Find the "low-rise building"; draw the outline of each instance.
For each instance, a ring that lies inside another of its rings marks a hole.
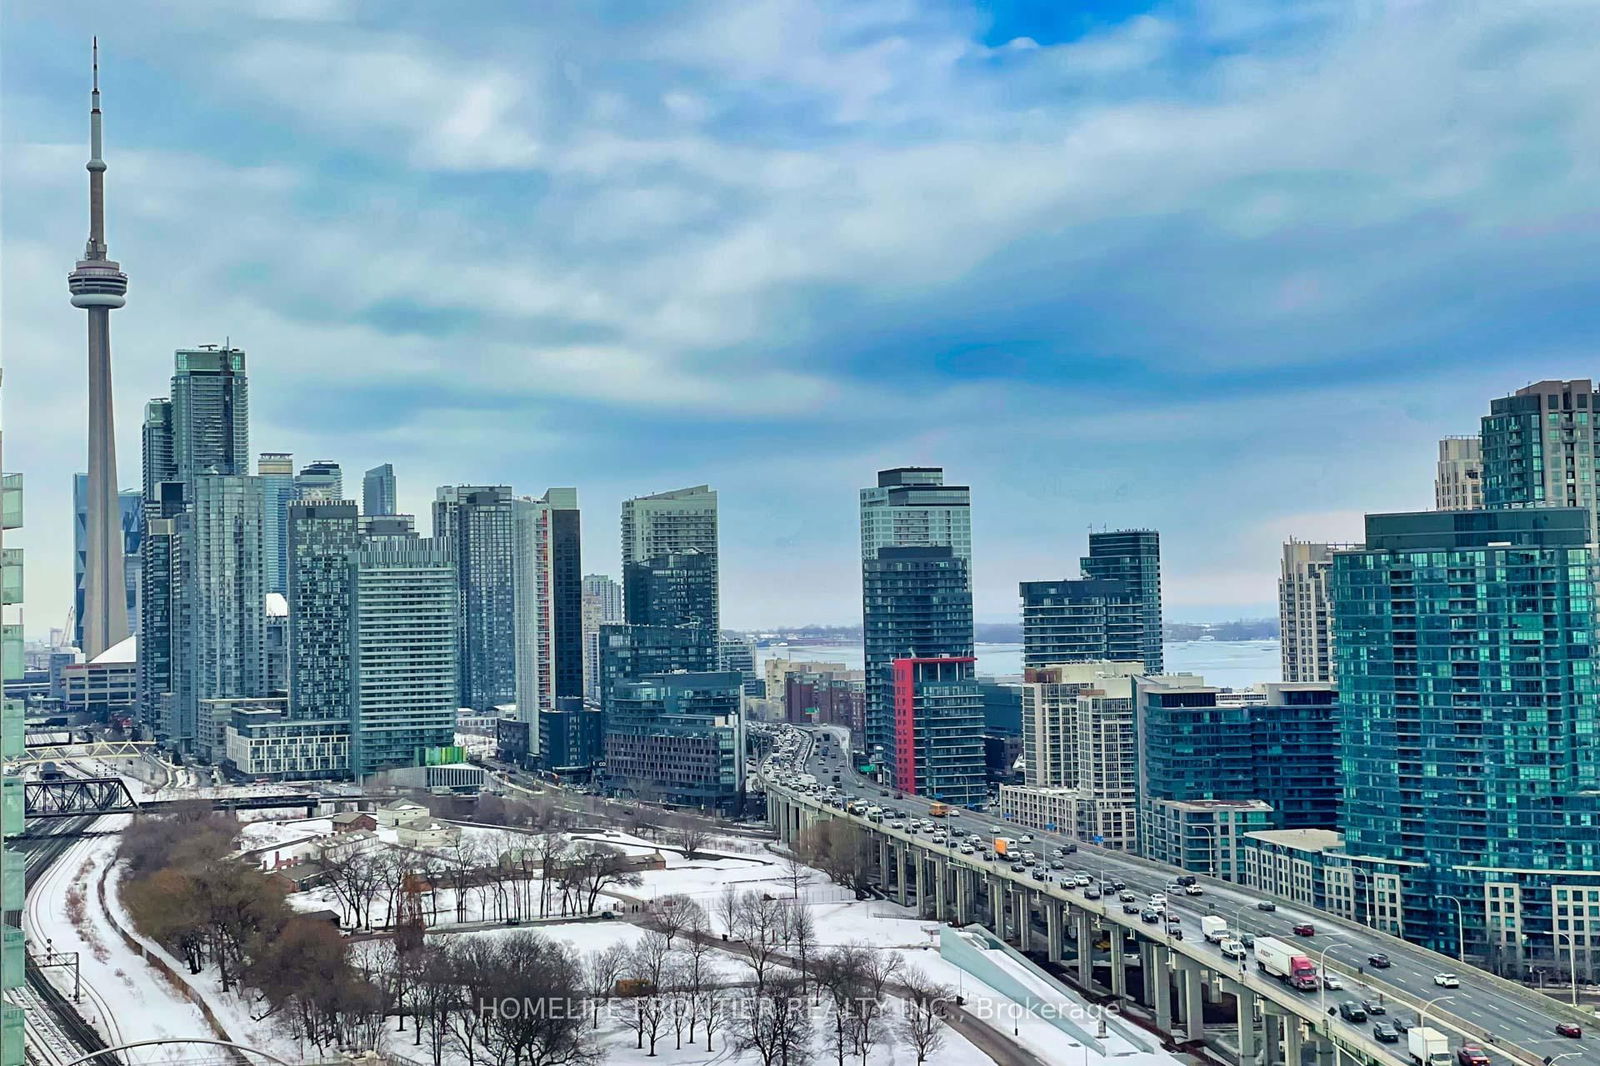
[[[429,818],[431,813],[425,805],[406,799],[397,799],[381,805],[375,812],[378,828],[395,828],[408,822]]]
[[[282,699],[271,700],[201,700],[200,733],[220,728],[221,762],[247,777],[293,780],[334,779],[350,776],[350,730],[348,721],[301,721],[286,718]]]
[[[645,800],[733,813],[742,805],[745,786],[745,732],[740,707],[743,677],[734,671],[660,673],[614,686],[606,723],[606,782],[614,790]]]
[[[429,818],[420,818],[399,824],[396,828],[396,841],[402,847],[424,850],[447,847],[455,843],[460,838],[460,829],[455,826]]]
[[[331,819],[334,833],[341,833],[365,830],[370,831],[376,830],[378,824],[373,814],[363,811],[353,811],[334,814]]]
[[[1242,877],[1243,861],[1241,843],[1246,834],[1272,828],[1273,808],[1261,800],[1155,800],[1146,800],[1139,852],[1149,858],[1236,882]]]
[[[61,665],[60,682],[63,711],[93,714],[102,719],[117,715],[130,713],[137,703],[137,665],[136,638],[131,636],[101,653],[88,663],[71,662]]]
[[[1239,843],[1239,853],[1242,860],[1241,883],[1273,896],[1327,910],[1327,854],[1342,849],[1344,836],[1337,831],[1321,829],[1258,830],[1244,834]]]

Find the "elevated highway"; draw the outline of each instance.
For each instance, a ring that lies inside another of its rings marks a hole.
[[[871,836],[877,846],[877,870],[882,888],[929,917],[962,923],[981,920],[1025,951],[1038,951],[1054,962],[1074,961],[1077,983],[1087,992],[1118,997],[1136,995],[1153,1013],[1159,1028],[1183,1042],[1204,1039],[1204,1003],[1233,996],[1241,1017],[1265,1016],[1261,1034],[1241,1025],[1240,1042],[1244,1061],[1265,1049],[1267,1064],[1302,1062],[1302,1055],[1322,1066],[1352,1062],[1388,1065],[1408,1060],[1403,1045],[1377,1043],[1371,1023],[1349,1024],[1338,1017],[1339,1002],[1381,996],[1391,1014],[1450,1032],[1453,1045],[1476,1042],[1495,1062],[1539,1066],[1550,1056],[1573,1055],[1567,1061],[1600,1062],[1592,1015],[1442,955],[1330,914],[1278,899],[1272,913],[1256,910],[1261,894],[1228,882],[1201,877],[1202,896],[1171,896],[1168,909],[1179,916],[1184,939],[1169,938],[1162,923],[1146,924],[1138,914],[1125,914],[1114,893],[1099,900],[1086,899],[1082,890],[1011,871],[1010,865],[936,844],[925,835],[887,828],[772,780],[762,767],[770,820],[785,841],[822,819],[844,819]],[[1345,990],[1300,992],[1224,956],[1200,936],[1199,917],[1220,914],[1235,931],[1284,939],[1344,981]],[[1086,873],[1096,881],[1122,882],[1142,899],[1165,890],[1180,869],[1054,834],[1009,827],[1006,835],[1032,834],[1034,852],[1054,859],[1056,848],[1076,844],[1077,852],[1064,858],[1069,873]],[[929,801],[907,794],[880,795],[883,785],[857,776],[848,759],[825,758],[809,734],[794,762],[824,783],[840,773],[842,790],[923,818]],[[947,819],[950,830],[991,837],[995,818],[958,809]],[[1579,1041],[1557,1035],[1555,1026],[1577,1020],[1586,1030]],[[1437,973],[1457,974],[1460,988],[1442,989],[1432,980]],[[1393,965],[1379,971],[1368,964],[1369,955],[1386,954]],[[824,726],[840,744],[831,750],[849,752],[847,733]],[[1291,929],[1302,922],[1315,926],[1313,938],[1297,938]],[[1167,980],[1142,980],[1161,972]]]

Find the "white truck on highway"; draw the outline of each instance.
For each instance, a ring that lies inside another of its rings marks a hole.
[[[1408,1048],[1410,1059],[1418,1066],[1451,1066],[1451,1058],[1446,1034],[1432,1028],[1420,1027],[1408,1030]]]
[[[1263,937],[1257,939],[1254,944],[1255,958],[1260,970],[1277,978],[1289,986],[1301,991],[1315,991],[1319,986],[1316,969],[1308,956],[1285,943],[1273,938]]]
[[[1207,941],[1213,943],[1219,943],[1229,935],[1226,918],[1216,915],[1202,916],[1200,922],[1202,934]]]

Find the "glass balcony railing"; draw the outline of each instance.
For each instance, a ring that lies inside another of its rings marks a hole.
[[[19,605],[23,599],[23,551],[19,548],[7,548],[0,552],[0,605]]]
[[[22,1009],[8,1002],[0,1004],[0,1066],[21,1066],[25,1061],[24,1031],[25,1015]]]
[[[25,675],[25,656],[22,625],[18,624],[0,625],[0,678],[7,680],[19,680]]]
[[[0,478],[0,529],[16,529],[22,527],[24,514],[23,503],[23,474],[2,474]]]
[[[0,834],[7,838],[23,833],[25,822],[25,800],[24,779],[19,776],[0,776]]]
[[[15,988],[25,983],[25,958],[24,935],[21,929],[10,926],[0,927],[0,987]]]
[[[0,908],[7,912],[23,910],[26,887],[25,881],[26,865],[24,853],[8,847],[0,850]]]
[[[0,703],[0,759],[9,759],[19,757],[25,752],[25,707],[21,700],[3,699]]]

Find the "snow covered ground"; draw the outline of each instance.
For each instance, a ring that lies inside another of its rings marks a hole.
[[[47,938],[56,952],[78,952],[83,994],[79,1009],[111,1044],[147,1039],[215,1036],[199,1008],[187,995],[126,944],[112,920],[131,930],[131,923],[117,902],[111,881],[105,888],[111,916],[101,906],[97,888],[102,874],[113,860],[120,836],[84,837],[68,849],[28,893],[23,927],[36,952]],[[276,1036],[272,1024],[253,1022],[234,996],[221,996],[211,975],[188,978],[184,967],[151,945],[146,946],[162,958],[214,1009],[231,1037],[295,1059],[299,1049]],[[129,1053],[128,1062],[159,1062],[171,1055],[171,1049],[155,1048]],[[45,971],[69,999],[73,993],[71,969],[57,968]],[[96,824],[101,829],[118,827],[128,816],[106,816]]]
[[[220,993],[214,973],[190,976],[182,964],[148,943],[145,950],[164,959],[178,977],[178,985],[157,972],[126,943],[116,925],[131,932],[132,925],[115,898],[114,875],[106,887],[107,914],[96,889],[120,838],[109,836],[80,839],[29,894],[25,928],[35,944],[48,937],[54,949],[81,952],[85,1013],[110,1041],[214,1034],[190,995],[203,998],[230,1036],[297,1061],[302,1053],[293,1040],[280,1035],[271,1020],[256,1021],[236,995]],[[854,943],[892,952],[964,997],[967,1010],[1050,1066],[1090,1066],[1108,1062],[939,955],[939,925],[886,901],[858,901],[814,871],[799,886],[819,932],[819,948]],[[686,893],[714,913],[716,899],[728,884],[782,898],[794,892],[780,857],[763,849],[733,858],[687,858],[664,849],[665,870],[644,872],[642,885],[619,888],[618,893],[645,900],[671,893]],[[601,1026],[608,1063],[673,1065],[716,1061],[721,1066],[753,1066],[754,1055],[732,1056],[719,1033],[709,1057],[702,1045],[680,1051],[668,1025],[652,1059],[634,1047],[635,1035],[619,1017]],[[519,925],[570,944],[581,955],[640,938],[644,930],[625,920]],[[326,819],[292,819],[250,824],[245,831],[245,847],[262,847],[331,830]],[[946,1030],[945,1047],[928,1061],[934,1066],[959,1066],[988,1061],[988,1057],[959,1034]],[[1113,1037],[1110,1050],[1117,1066],[1174,1066],[1177,1060],[1165,1054],[1145,1052]],[[1025,981],[1036,995],[1066,1010],[1091,1011],[1082,1001],[1025,973]],[[877,1048],[867,1066],[910,1066],[915,1057],[904,1043]],[[613,832],[602,838],[635,855],[657,851],[654,842]],[[731,981],[749,981],[749,965],[732,954],[718,953],[718,965]],[[303,910],[337,905],[327,889],[290,897]],[[398,1037],[392,1050],[420,1060],[408,1034]],[[70,995],[70,971],[56,970],[51,978]],[[490,844],[508,835],[496,830],[471,831]],[[504,936],[510,930],[496,929],[453,936]],[[390,950],[381,942],[355,946],[361,952]],[[441,921],[454,920],[453,904],[446,899]],[[819,1041],[814,1062],[831,1062]],[[118,818],[106,818],[101,826],[115,826]],[[158,1062],[154,1054],[133,1062]]]

